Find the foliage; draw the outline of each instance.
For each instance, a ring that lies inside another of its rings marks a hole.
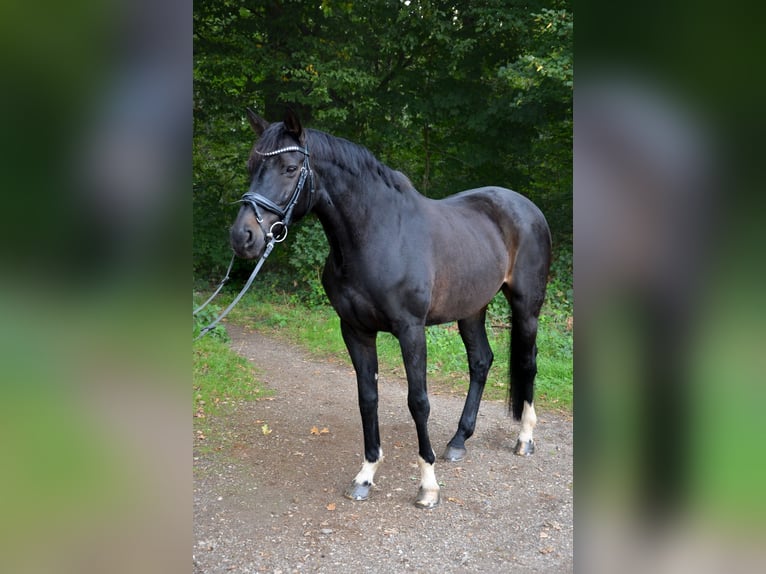
[[[312,217],[307,221],[303,222],[298,228],[291,246],[288,262],[289,267],[294,270],[294,285],[296,289],[296,298],[311,307],[328,303],[321,281],[321,277],[325,261],[330,249],[318,219]]]
[[[434,375],[445,372],[454,373],[464,376],[468,371],[468,365],[465,350],[456,327],[452,325],[448,326],[437,325],[426,328],[426,336],[429,361],[427,367],[429,375]]]
[[[212,302],[195,315],[193,315],[193,337],[196,338],[204,328],[214,321],[220,314],[223,310],[223,308]],[[222,324],[219,324],[208,332],[204,337],[213,338],[226,343],[230,340],[228,334]]]
[[[547,291],[546,306],[551,309],[559,315],[567,318],[572,317],[574,304],[573,275],[573,263],[571,250],[567,250],[561,249],[556,255],[552,263]]]
[[[572,126],[572,11],[563,0],[488,0],[484,2],[424,0],[384,0],[356,4],[343,0],[254,2],[242,0],[199,0],[194,7],[194,273],[197,278],[219,277],[228,262],[227,230],[234,215],[232,204],[247,187],[245,162],[254,138],[243,113],[247,104],[271,120],[280,119],[287,104],[295,109],[306,124],[365,145],[385,163],[406,173],[423,194],[438,198],[467,188],[496,183],[529,195],[546,212],[557,246],[571,246]],[[322,242],[318,225],[309,223],[289,239],[290,247],[271,257],[285,258],[297,292],[305,293],[309,304],[323,302],[317,275]]]

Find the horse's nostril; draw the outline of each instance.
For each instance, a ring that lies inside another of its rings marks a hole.
[[[253,239],[253,234],[247,225],[237,225],[232,227],[230,235],[232,246],[236,248],[247,248],[252,245]]]
[[[242,234],[244,242],[245,245],[249,245],[252,244],[253,240],[253,235],[251,231],[248,227],[243,226],[242,230]]]

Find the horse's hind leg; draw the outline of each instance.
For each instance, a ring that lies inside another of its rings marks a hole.
[[[486,308],[474,316],[458,321],[459,330],[468,355],[470,378],[469,388],[462,414],[455,434],[448,444],[443,455],[443,459],[454,462],[462,460],[466,456],[465,440],[472,436],[474,432],[479,408],[489,370],[493,361],[493,354],[488,341],[485,326]]]
[[[359,406],[362,422],[364,441],[364,452],[365,460],[361,469],[344,493],[346,497],[355,500],[366,500],[373,485],[374,476],[383,456],[380,441],[377,410],[378,406],[378,365],[375,333],[371,335],[360,333],[352,328],[345,322],[341,320],[341,331],[356,372],[357,381]]]
[[[515,420],[521,420],[521,430],[513,452],[518,455],[531,455],[534,451],[533,431],[537,420],[534,408],[534,385],[537,368],[536,360],[537,352],[536,340],[538,327],[538,318],[544,300],[548,267],[548,259],[544,257],[536,260],[534,265],[523,265],[525,259],[519,254],[514,271],[512,286],[504,285],[503,291],[511,307],[510,381],[509,406]]]

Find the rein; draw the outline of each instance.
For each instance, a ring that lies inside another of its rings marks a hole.
[[[285,240],[288,232],[288,227],[292,222],[293,211],[299,200],[307,179],[310,179],[309,200],[309,206],[312,206],[315,190],[313,173],[309,163],[309,147],[289,146],[265,153],[255,152],[264,157],[269,157],[287,152],[296,151],[304,154],[304,159],[299,178],[294,191],[286,206],[282,208],[271,200],[253,191],[256,182],[252,183],[250,189],[237,202],[249,204],[255,213],[257,221],[263,233],[266,244],[265,250],[243,288],[228,307],[213,321],[200,331],[194,342],[216,327],[221,320],[225,318],[242,297],[247,292],[266,259],[270,254],[276,244]],[[193,317],[210,303],[217,295],[228,279],[236,255],[233,255],[225,276],[211,296],[201,305],[193,311]],[[272,224],[267,232],[263,225],[263,217],[258,207],[260,207],[278,215],[281,219]]]

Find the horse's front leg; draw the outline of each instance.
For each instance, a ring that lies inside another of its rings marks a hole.
[[[419,445],[419,454],[418,461],[421,478],[417,496],[414,502],[416,506],[423,508],[432,508],[439,504],[440,498],[440,489],[435,476],[435,457],[428,434],[427,423],[430,412],[430,405],[427,393],[426,374],[426,365],[427,351],[424,325],[414,325],[403,328],[396,334],[399,340],[408,381],[408,406],[416,426]]]
[[[342,334],[356,372],[358,392],[358,399],[362,422],[364,441],[364,453],[365,459],[361,469],[344,492],[345,496],[353,500],[365,500],[369,497],[370,491],[374,484],[374,475],[383,457],[380,441],[377,410],[378,406],[378,365],[376,345],[376,334],[361,333],[349,325],[345,321],[341,321],[341,328]]]

